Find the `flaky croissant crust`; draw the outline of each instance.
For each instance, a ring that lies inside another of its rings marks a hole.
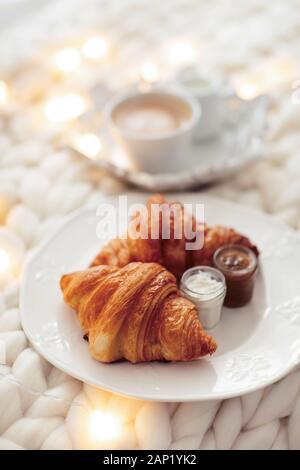
[[[205,333],[199,321],[195,306],[188,300],[180,296],[178,292],[175,277],[160,265],[155,263],[143,263],[138,262],[129,264],[122,268],[107,266],[100,266],[62,276],[60,285],[63,293],[65,302],[76,311],[83,331],[88,335],[90,354],[96,359],[103,362],[112,362],[124,358],[133,363],[147,361],[161,360],[174,361],[188,361],[214,352],[217,346],[214,340]]]
[[[185,218],[189,217],[193,231],[201,232],[204,237],[204,243],[203,247],[197,250],[186,250],[186,244],[187,240],[183,237],[179,239],[174,238],[174,213],[170,211],[171,216],[170,223],[170,239],[164,239],[162,235],[162,220],[160,217],[158,231],[159,235],[157,239],[151,238],[151,233],[153,222],[151,219],[151,205],[155,204],[172,206],[172,202],[168,203],[162,195],[154,195],[148,201],[148,239],[140,237],[136,239],[132,239],[129,230],[126,238],[117,238],[106,244],[92,262],[90,266],[107,265],[122,267],[129,263],[138,261],[145,262],[155,262],[161,264],[178,278],[180,278],[184,271],[192,266],[203,265],[211,265],[214,252],[220,247],[229,244],[239,244],[250,248],[258,255],[258,249],[248,238],[238,233],[234,229],[220,226],[210,227],[205,224],[197,222],[194,217],[184,212],[184,208],[180,203],[176,203],[179,208],[179,221],[182,225],[182,233],[184,233],[183,229]],[[136,217],[131,223],[134,227],[140,228]]]

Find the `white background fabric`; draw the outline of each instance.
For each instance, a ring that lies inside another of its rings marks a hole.
[[[0,449],[69,449],[109,447],[123,449],[300,449],[300,371],[296,370],[275,385],[248,395],[218,402],[171,404],[163,403],[145,403],[119,397],[82,384],[54,368],[32,350],[21,328],[18,306],[19,282],[11,282],[0,294],[0,359],[5,354],[6,364],[0,366]],[[86,31],[104,31],[112,37],[121,53],[113,64],[120,73],[114,75],[110,67],[102,78],[117,88],[131,66],[174,36],[188,35],[203,47],[203,62],[229,75],[250,70],[258,64],[278,58],[297,60],[300,43],[300,27],[299,4],[294,0],[265,2],[255,0],[239,2],[213,0],[205,3],[194,0],[139,1],[93,0],[87,2],[65,0],[51,3],[26,15],[24,21],[8,19],[13,26],[3,25],[0,37],[0,64],[3,77],[49,42],[65,41],[72,34],[82,34]],[[67,150],[57,150],[50,131],[44,128],[34,132],[29,128],[25,109],[12,114],[9,119],[0,115],[0,223],[17,236],[28,252],[55,228],[67,213],[108,193],[118,193],[127,188],[101,171],[92,171],[88,164]],[[227,181],[209,189],[211,193],[273,214],[292,226],[299,234],[300,222],[300,202],[299,107],[291,99],[291,81],[280,92],[272,94],[273,100],[265,151],[266,159]],[[91,412],[96,409],[116,413],[123,423],[120,435],[110,443],[92,442],[89,433]],[[20,81],[23,94],[28,93],[25,82]],[[43,74],[35,79],[42,81]]]

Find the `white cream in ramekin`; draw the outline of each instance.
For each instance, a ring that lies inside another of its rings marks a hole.
[[[183,275],[180,284],[180,290],[183,296],[187,298],[194,303],[197,308],[200,320],[204,328],[209,329],[217,325],[220,321],[222,308],[226,292],[226,283],[223,274],[217,269],[206,266],[198,266],[188,269]]]

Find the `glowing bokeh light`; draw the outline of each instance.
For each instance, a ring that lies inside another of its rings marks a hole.
[[[75,149],[76,149],[81,153],[82,153],[91,159],[96,159],[98,155],[101,150],[102,146],[100,138],[96,135],[92,133],[85,133],[83,134],[79,134],[74,137],[74,139],[73,144]]]
[[[169,43],[166,47],[166,57],[169,62],[173,65],[178,66],[186,65],[194,63],[197,59],[198,51],[195,44],[191,40],[182,38],[184,39],[175,39]]]
[[[97,411],[93,411],[90,418],[90,436],[92,441],[95,442],[111,441],[115,439],[120,435],[121,431],[121,423],[117,416],[107,412]]]
[[[104,58],[107,54],[109,49],[107,40],[104,37],[100,36],[95,36],[86,40],[83,46],[83,52],[86,57],[92,60],[100,60]]]
[[[245,82],[237,86],[237,93],[239,97],[245,100],[250,100],[256,97],[259,93],[259,92],[258,88],[256,84],[252,82]]]
[[[64,95],[53,97],[46,101],[44,108],[44,114],[46,118],[50,121],[55,122],[61,122],[70,120],[74,119],[79,116],[85,111],[86,105],[85,101],[83,97],[79,95],[70,93]]]
[[[161,75],[159,67],[154,63],[152,62],[145,62],[141,67],[140,71],[140,75],[143,81],[149,83],[154,83],[159,81]]]
[[[54,55],[53,62],[56,68],[61,72],[66,73],[70,73],[76,70],[79,66],[81,62],[81,58],[80,54],[77,49],[69,47],[63,49],[59,51]]]
[[[297,78],[298,70],[296,62],[290,58],[286,57],[287,58],[282,57],[268,61],[258,68],[257,72],[258,78],[262,83],[265,90],[267,90],[285,83],[289,83],[293,78]]]

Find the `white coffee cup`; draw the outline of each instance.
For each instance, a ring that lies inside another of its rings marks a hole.
[[[152,173],[170,173],[184,168],[186,155],[201,115],[201,108],[197,100],[182,91],[169,89],[157,88],[145,93],[134,91],[119,94],[108,103],[105,110],[105,116],[110,131],[113,137],[123,148],[137,170]]]

